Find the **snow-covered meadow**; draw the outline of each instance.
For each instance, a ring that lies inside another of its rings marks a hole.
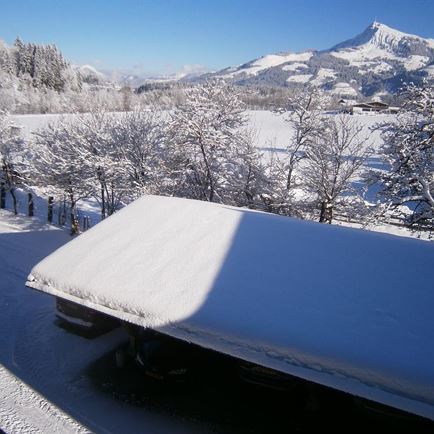
[[[247,110],[248,123],[256,132],[256,145],[263,151],[273,150],[278,152],[286,148],[291,132],[291,127],[285,120],[284,116],[265,110]],[[32,133],[40,129],[45,128],[48,124],[57,122],[61,119],[72,119],[77,115],[55,114],[32,114],[28,115],[10,115],[12,123],[21,128],[21,134],[25,137],[30,137]],[[386,120],[393,120],[394,115],[374,114],[362,114],[355,117],[360,124],[363,125],[365,133],[370,135],[371,141],[376,146],[381,144],[379,132],[375,130],[371,135],[371,129],[378,123],[384,122]],[[119,117],[123,114],[119,112]]]
[[[254,143],[266,162],[273,156],[284,156],[293,131],[285,116],[267,110],[248,110],[246,114],[248,121],[248,128],[251,128],[254,134]],[[369,113],[367,114],[359,114],[353,117],[357,124],[362,127],[361,138],[367,138],[366,145],[370,146],[374,152],[366,161],[365,167],[374,169],[381,168],[383,164],[376,152],[381,145],[382,141],[379,130],[375,128],[378,124],[395,121],[395,115]],[[20,134],[28,140],[32,138],[34,132],[45,128],[50,124],[56,124],[62,120],[73,121],[77,115],[53,114],[46,115],[11,115],[11,122],[20,129]],[[370,221],[363,223],[344,221],[337,219],[333,224],[363,228],[379,232],[391,233],[397,235],[430,239],[429,233],[415,233],[409,229],[399,226]],[[86,217],[90,219],[91,227],[100,220],[99,204],[93,199],[79,200],[78,208],[79,218]],[[47,212],[46,193],[44,189],[34,188],[38,195],[35,199],[35,212],[42,220],[46,218]],[[18,191],[18,205],[20,213],[25,214],[27,209],[27,195],[23,192]],[[375,189],[365,197],[369,200],[374,200]],[[8,208],[11,208],[9,194],[6,199]],[[55,203],[55,213],[57,208],[61,204]]]

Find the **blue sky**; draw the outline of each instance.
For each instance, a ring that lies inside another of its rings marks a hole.
[[[324,49],[362,32],[374,19],[405,32],[417,34],[421,36],[434,38],[434,0],[428,0],[297,0],[247,0],[72,0],[0,0],[0,38],[12,44],[17,34],[26,42],[55,43],[71,62],[82,64],[90,63],[101,69],[117,69],[134,70],[138,72],[167,73],[202,64],[211,69],[219,69],[227,66],[240,64],[268,53],[283,51],[297,51],[309,48]]]

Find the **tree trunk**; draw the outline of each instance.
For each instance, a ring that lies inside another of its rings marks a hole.
[[[78,220],[76,216],[76,201],[75,201],[73,193],[70,193],[70,211],[71,231],[70,230],[71,235],[79,234],[80,230],[80,225]]]
[[[0,209],[5,209],[6,207],[6,191],[4,182],[1,182],[0,185]]]
[[[31,193],[28,193],[28,215],[29,217],[33,217],[34,215],[34,206],[33,197]]]
[[[326,219],[326,206],[327,206],[325,201],[322,201],[321,204],[320,216],[319,221],[321,223],[325,223]]]
[[[47,220],[50,225],[52,223],[53,215],[53,203],[54,199],[53,196],[49,196],[48,199],[48,211]]]
[[[210,166],[208,160],[204,145],[203,144],[201,139],[200,144],[200,148],[203,158],[204,164],[205,162],[206,175],[210,191],[209,192],[209,197],[206,193],[206,191],[204,191],[204,195],[207,199],[209,202],[213,202],[214,196],[214,183]]]
[[[80,227],[79,222],[75,214],[75,210],[71,209],[71,215],[70,213],[71,223],[71,232],[70,230],[71,235],[74,235],[79,233],[80,231]]]
[[[321,223],[326,223],[330,224],[332,223],[333,215],[333,204],[327,201],[322,201],[321,204],[320,218],[319,221]]]
[[[113,184],[111,184],[111,188],[110,203],[110,214],[111,216],[114,212],[115,203],[114,194],[114,189]]]
[[[101,220],[105,219],[106,215],[105,191],[103,182],[102,184],[101,182]]]
[[[294,159],[294,155],[291,155],[288,169],[286,187],[287,191],[291,191],[290,190],[292,187],[293,175],[295,163]]]
[[[248,170],[247,180],[244,187],[244,192],[247,200],[247,204],[249,208],[253,208],[253,199],[254,197],[250,190],[250,185],[252,170],[250,165],[249,167],[249,172]]]
[[[286,187],[287,191],[289,191],[291,189],[292,185],[292,173],[293,171],[291,166],[288,170],[287,180]]]
[[[63,205],[62,215],[61,220],[61,226],[67,225],[66,224],[67,209],[66,200],[66,196],[64,196]]]
[[[330,204],[328,211],[328,224],[332,224],[333,214],[333,206]]]
[[[9,190],[12,197],[13,205],[14,214],[17,215],[18,213],[17,205],[17,201],[15,193],[15,189],[13,188],[12,188]]]

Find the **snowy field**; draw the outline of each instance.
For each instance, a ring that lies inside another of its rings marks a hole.
[[[249,125],[257,131],[257,146],[265,152],[272,150],[279,152],[284,150],[287,145],[291,130],[289,124],[285,122],[284,117],[265,110],[249,110],[247,114],[249,121]],[[10,117],[14,124],[21,127],[23,136],[30,137],[32,132],[45,127],[50,123],[55,123],[64,118],[73,118],[75,115],[49,114],[44,115],[34,114],[28,115],[11,115]],[[369,128],[373,127],[377,123],[385,121],[387,119],[394,119],[394,115],[377,115],[364,114],[353,117],[359,121],[364,127],[365,134],[370,134]],[[380,143],[378,131],[371,136],[373,144],[377,146]]]
[[[264,152],[270,151],[279,152],[284,152],[288,143],[289,138],[291,135],[291,126],[285,121],[284,116],[279,115],[269,111],[259,110],[257,111],[248,111],[249,123],[257,132],[257,146]],[[371,114],[355,115],[353,119],[357,121],[363,128],[361,135],[364,137],[366,134],[370,139],[369,143],[376,149],[381,143],[380,136],[378,131],[371,131],[371,128],[374,128],[376,124],[389,120],[395,119],[395,115],[379,114],[373,115]]]
[[[53,298],[31,290],[23,285],[32,267],[44,257],[71,239],[65,232],[39,223],[36,219],[16,217],[7,211],[0,211],[0,218],[0,377],[0,428],[9,434],[18,433],[69,433],[104,432],[135,433],[139,432],[160,433],[182,433],[207,432],[207,428],[193,423],[122,403],[93,388],[84,373],[88,365],[124,341],[126,337],[120,329],[91,341],[69,333],[55,325],[55,307]]]

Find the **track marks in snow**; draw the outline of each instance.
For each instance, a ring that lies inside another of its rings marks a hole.
[[[2,386],[0,389],[0,401],[2,404],[0,407],[0,427],[9,434],[20,433],[46,433],[50,432],[73,433],[77,433],[82,434],[91,432],[58,408],[53,405],[34,390],[22,382],[5,368],[0,365],[0,382]]]

